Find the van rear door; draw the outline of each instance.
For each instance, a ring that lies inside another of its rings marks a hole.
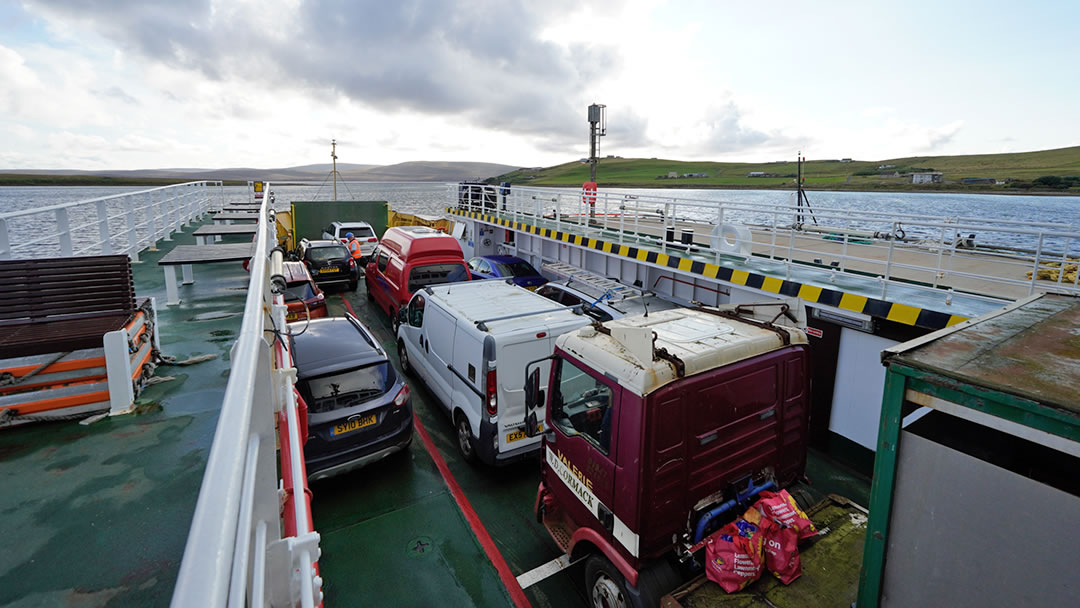
[[[524,334],[520,333],[511,336],[507,336],[505,342],[497,345],[496,359],[497,365],[499,428],[498,449],[500,453],[540,444],[541,435],[530,438],[525,436],[524,431],[525,404],[524,399],[525,367],[529,362],[551,355],[554,347],[554,336],[543,326]],[[542,386],[545,390],[550,373],[550,361],[543,361],[539,365]],[[538,421],[544,422],[545,413],[542,407],[537,409]]]

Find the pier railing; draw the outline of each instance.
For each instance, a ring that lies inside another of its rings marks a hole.
[[[720,202],[644,194],[585,192],[579,189],[485,186],[450,184],[447,197],[460,208],[628,246],[651,248],[664,253],[690,253],[718,264],[735,260],[782,264],[772,270],[786,275],[818,269],[821,277],[840,272],[876,280],[878,295],[885,299],[891,286],[939,291],[950,290],[993,300],[1016,299],[1041,290],[1080,294],[1077,260],[1080,256],[1080,223],[1015,221],[977,217],[920,215],[780,203]]]
[[[280,274],[281,252],[275,249],[275,224],[267,196],[261,207],[242,326],[231,354],[230,376],[172,600],[172,606],[208,608],[231,606],[299,606],[311,608],[322,603],[321,580],[316,576],[315,563],[319,556],[319,535],[312,530],[306,487],[298,409],[294,390],[295,370],[284,347],[286,306],[272,287],[272,275]],[[290,516],[295,517],[295,536],[284,536],[283,505],[279,492],[277,461],[275,457],[275,418],[281,419],[280,437],[285,488],[292,488]]]
[[[134,262],[138,260],[138,253],[161,239],[167,240],[185,224],[224,204],[224,191],[221,181],[197,181],[0,214],[0,259],[14,259],[40,257],[46,252],[63,256],[128,254]]]

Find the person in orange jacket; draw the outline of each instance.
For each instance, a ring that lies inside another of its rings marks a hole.
[[[353,233],[349,232],[346,235],[346,245],[353,259],[360,263],[364,257],[361,251],[361,246],[360,241],[355,238]]]

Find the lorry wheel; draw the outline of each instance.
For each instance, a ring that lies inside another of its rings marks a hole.
[[[477,458],[476,454],[475,443],[468,420],[463,414],[456,415],[456,427],[458,448],[462,455],[464,460],[469,463],[475,463]]]
[[[588,559],[585,567],[587,591],[590,604],[593,608],[632,608],[631,598],[626,591],[627,584],[621,572],[603,556],[599,554],[593,554]]]
[[[678,587],[682,580],[677,571],[665,560],[657,560],[640,571],[637,587],[630,586],[619,570],[601,554],[593,553],[586,563],[586,581],[591,605],[595,608],[651,608],[659,605],[663,595]]]
[[[397,343],[399,358],[399,362],[403,373],[408,376],[412,376],[413,375],[411,366],[408,357],[406,348],[404,342],[399,339]]]

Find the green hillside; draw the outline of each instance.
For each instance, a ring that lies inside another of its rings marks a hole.
[[[1080,146],[1045,151],[1003,154],[913,157],[870,161],[810,160],[803,164],[806,188],[820,189],[1003,192],[1031,192],[1080,193]],[[793,188],[797,171],[796,162],[736,163],[642,159],[605,158],[598,162],[597,179],[600,186],[687,188],[715,187],[744,188]],[[588,180],[589,164],[576,161],[546,168],[520,169],[493,179],[521,185],[548,186],[577,186]],[[943,183],[911,184],[910,172],[942,172]],[[964,178],[992,178],[1007,184],[963,184]],[[689,173],[707,173],[707,177],[667,177],[672,171],[680,176]],[[750,172],[765,172],[765,177],[749,177]],[[1061,178],[1075,177],[1071,180],[1046,179],[1051,176]]]

